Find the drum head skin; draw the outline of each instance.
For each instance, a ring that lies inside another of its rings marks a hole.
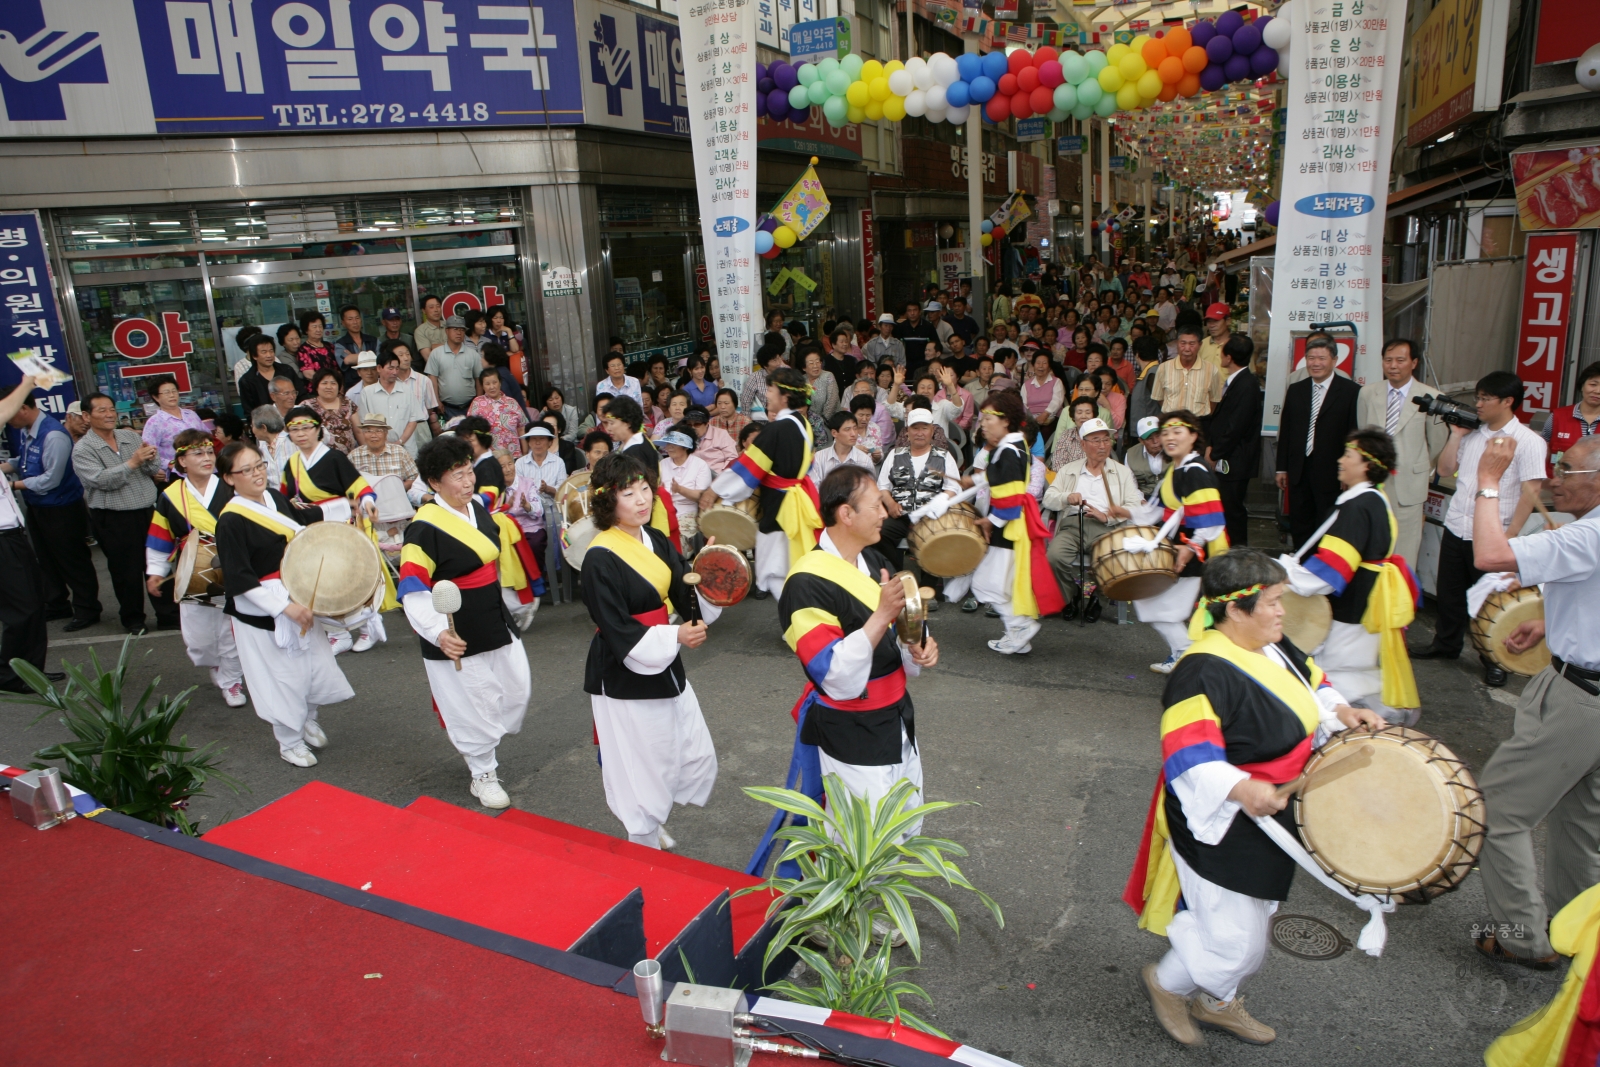
[[[370,538],[358,528],[344,523],[322,522],[306,527],[286,546],[280,567],[281,579],[292,600],[313,609],[319,615],[338,619],[368,605],[383,577],[381,554]]]
[[[742,601],[750,591],[753,579],[750,567],[741,551],[733,547],[718,544],[705,547],[695,557],[693,571],[701,576],[699,591],[707,601],[720,607],[729,607]]]
[[[1543,596],[1536,587],[1492,594],[1485,602],[1478,615],[1471,621],[1470,634],[1474,645],[1478,651],[1508,671],[1531,677],[1550,665],[1551,658],[1546,642],[1542,639],[1533,647],[1521,653],[1513,653],[1505,647],[1505,641],[1523,622],[1544,620]]]
[[[980,530],[977,513],[966,505],[955,505],[942,517],[925,519],[912,526],[908,539],[920,568],[927,573],[944,578],[962,577],[974,572],[986,554],[988,545]]]
[[[558,488],[555,495],[555,501],[569,523],[574,523],[587,515],[590,509],[590,502],[588,490],[592,472],[586,470],[577,472],[568,477]]]
[[[740,551],[752,551],[755,547],[759,530],[758,519],[752,515],[750,509],[717,504],[701,512],[699,518],[699,527],[702,533],[715,538],[719,545],[729,546]]]
[[[196,594],[190,589],[195,571],[198,543],[198,530],[192,529],[184,540],[173,573],[173,594],[180,599]]]
[[[586,515],[563,530],[561,535],[563,556],[567,563],[576,569],[581,570],[583,558],[590,544],[598,532],[592,518]]]
[[[1169,544],[1160,545],[1151,553],[1136,553],[1121,548],[1124,538],[1132,535],[1154,540],[1160,530],[1154,526],[1127,526],[1109,531],[1095,540],[1091,547],[1092,567],[1101,593],[1112,600],[1131,601],[1150,598],[1170,589],[1177,579],[1172,569],[1177,559],[1176,550]]]
[[[1295,814],[1304,844],[1321,866],[1343,884],[1359,892],[1397,895],[1432,886],[1454,887],[1470,869],[1481,846],[1484,814],[1482,797],[1470,772],[1446,747],[1419,731],[1393,727],[1381,731],[1350,730],[1335,736],[1307,764],[1308,781],[1296,799]],[[1359,766],[1339,771],[1340,762],[1355,758]]]
[[[1302,596],[1286,589],[1282,599],[1285,610],[1283,633],[1295,647],[1308,652],[1321,646],[1330,632],[1332,623],[1331,602],[1327,596]]]

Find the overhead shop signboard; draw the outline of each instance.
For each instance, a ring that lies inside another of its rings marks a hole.
[[[684,65],[676,22],[671,17],[612,0],[561,0],[532,4],[489,4],[446,0],[12,0],[0,6],[0,31],[25,44],[26,78],[8,67],[0,82],[0,136],[107,136],[340,131],[593,124],[687,136]]]
[[[1446,133],[1476,112],[1494,111],[1500,103],[1510,0],[1442,0],[1424,20],[1408,44],[1411,65],[1408,103],[1407,142],[1413,147]]]

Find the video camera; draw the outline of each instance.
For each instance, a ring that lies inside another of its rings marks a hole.
[[[1438,417],[1448,424],[1459,426],[1469,430],[1476,430],[1482,422],[1474,409],[1451,400],[1442,394],[1412,397],[1412,403],[1421,409],[1424,414]]]

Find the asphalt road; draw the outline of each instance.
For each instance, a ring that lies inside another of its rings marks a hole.
[[[1472,925],[1486,917],[1478,877],[1426,907],[1405,907],[1390,917],[1388,951],[1378,960],[1352,949],[1332,961],[1308,962],[1271,948],[1264,970],[1245,986],[1250,1011],[1280,1032],[1276,1044],[1261,1050],[1213,1033],[1202,1050],[1182,1050],[1155,1024],[1138,980],[1139,969],[1163,953],[1166,941],[1141,931],[1119,898],[1142,828],[1159,760],[1160,677],[1146,669],[1165,649],[1148,626],[1047,622],[1027,657],[1001,657],[984,647],[1000,623],[945,606],[931,624],[942,650],[940,666],[912,683],[929,797],[972,804],[932,818],[926,831],[958,840],[972,851],[964,870],[1005,909],[1004,930],[957,890],[947,894],[963,920],[960,939],[925,924],[925,963],[915,977],[933,995],[932,1021],[963,1041],[1027,1065],[1112,1064],[1472,1065],[1492,1038],[1547,1001],[1562,974],[1538,974],[1485,961],[1471,949]],[[321,713],[331,744],[312,771],[279,760],[269,727],[248,708],[231,709],[186,658],[177,634],[152,634],[137,645],[137,680],[159,674],[163,693],[199,685],[184,727],[191,740],[225,745],[227,767],[250,791],[199,800],[194,810],[209,825],[246,813],[315,778],[397,805],[425,794],[474,809],[465,768],[434,719],[415,637],[399,616],[390,616],[390,643],[339,659],[358,696]],[[721,758],[719,783],[706,809],[679,809],[669,824],[684,855],[742,868],[771,811],[740,793],[741,786],[782,784],[793,733],[788,713],[803,681],[798,665],[780,640],[774,603],[748,601],[724,614],[706,645],[685,658]],[[500,772],[516,806],[621,837],[621,826],[606,809],[580,680],[593,625],[579,604],[543,608],[526,640],[535,691],[524,728],[500,747]],[[1425,708],[1421,724],[1479,769],[1510,730],[1515,688],[1490,695],[1469,656],[1454,664],[1418,663]],[[66,735],[53,721],[32,725],[33,710],[0,704],[0,762],[25,763],[31,752]],[[1301,874],[1283,911],[1322,917],[1353,943],[1364,916]],[[118,638],[108,623],[68,636],[53,622],[51,660],[115,659]]]

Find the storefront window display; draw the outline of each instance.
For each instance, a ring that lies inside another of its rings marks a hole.
[[[690,193],[668,193],[646,196],[618,191],[601,194],[600,207],[603,249],[608,269],[612,295],[611,330],[622,341],[631,361],[660,353],[675,362],[685,360],[702,334],[701,303],[695,290],[693,271],[699,259],[700,237]]]
[[[125,277],[102,281],[104,275],[84,275],[89,281],[75,279],[74,289],[84,341],[90,356],[96,387],[117,401],[120,410],[131,411],[144,402],[144,375],[175,372],[177,363],[185,368],[178,381],[188,378],[190,398],[194,406],[224,410],[226,404],[217,368],[216,349],[202,281],[196,269],[192,277],[166,277],[159,280],[141,280],[139,271],[129,270]],[[142,272],[146,275],[173,275],[179,271],[155,269]]]

